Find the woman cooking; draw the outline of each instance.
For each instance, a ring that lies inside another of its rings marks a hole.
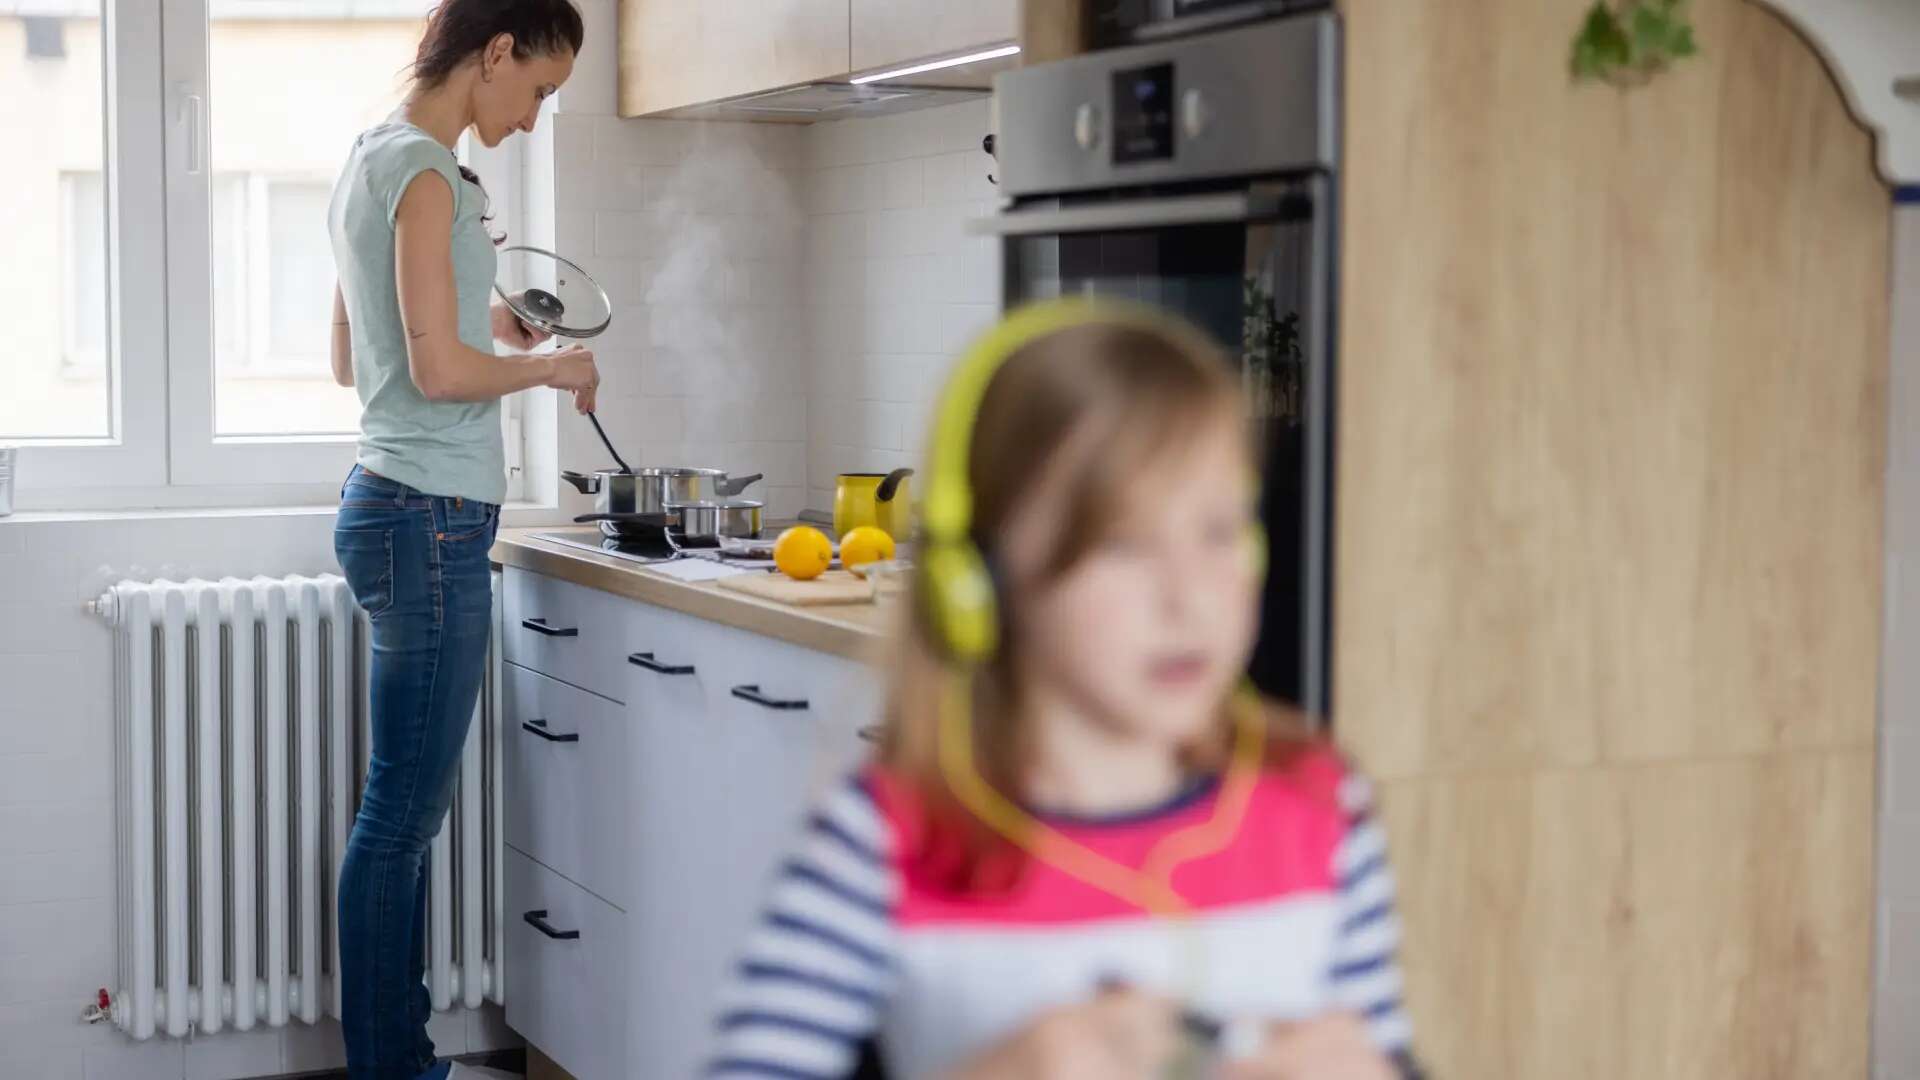
[[[364,793],[340,872],[338,907],[342,1026],[352,1080],[441,1080],[464,1072],[436,1058],[425,1027],[431,1007],[423,982],[424,862],[430,840],[442,826],[484,670],[491,616],[489,553],[506,489],[499,399],[542,385],[572,392],[576,409],[591,410],[598,377],[591,352],[576,346],[546,355],[496,354],[495,340],[526,351],[545,339],[489,300],[496,265],[485,194],[452,149],[467,131],[488,148],[535,126],[542,102],[567,80],[585,38],[581,15],[569,0],[445,0],[432,11],[412,69],[413,89],[394,116],[359,136],[333,192],[328,221],[339,282],[335,295],[331,357],[336,380],[355,387],[363,406],[356,464],[343,485],[335,532],[336,555],[372,627],[370,763]]]

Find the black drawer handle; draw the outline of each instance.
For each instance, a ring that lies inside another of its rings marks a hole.
[[[579,930],[558,930],[546,921],[547,909],[540,909],[526,912],[523,917],[524,921],[551,939],[560,940],[573,940],[581,937]]]
[[[764,696],[758,684],[733,687],[731,691],[732,696],[769,709],[788,711],[807,710],[810,702],[804,699],[775,699]]]
[[[579,742],[579,733],[555,734],[547,729],[548,722],[544,719],[534,719],[522,722],[522,729],[551,742],[562,743]]]
[[[694,665],[672,665],[662,663],[655,659],[655,654],[651,652],[642,652],[629,655],[628,659],[630,663],[655,673],[670,676],[683,676],[696,674]]]
[[[577,628],[570,627],[566,628],[554,627],[548,624],[544,618],[531,618],[522,620],[521,625],[525,628],[549,637],[577,637],[579,632]]]
[[[857,734],[859,738],[870,743],[879,743],[882,738],[882,728],[877,725],[859,727]]]

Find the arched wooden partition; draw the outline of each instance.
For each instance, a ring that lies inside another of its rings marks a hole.
[[[1442,1077],[1669,1080],[1862,1077],[1867,1070],[1888,300],[1890,193],[1874,172],[1871,144],[1811,47],[1773,12],[1743,0],[1691,0],[1704,54],[1632,91],[1568,82],[1565,57],[1587,0],[1347,0],[1346,175],[1343,183],[1336,708],[1342,742],[1380,779],[1404,896],[1410,990],[1424,1050]]]

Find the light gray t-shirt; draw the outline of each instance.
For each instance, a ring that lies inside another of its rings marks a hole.
[[[410,378],[406,334],[399,311],[395,272],[395,217],[403,193],[415,178],[428,170],[439,173],[454,192],[455,211],[451,234],[451,260],[456,283],[458,337],[473,349],[494,353],[489,308],[497,255],[482,217],[487,206],[484,191],[462,179],[454,153],[418,127],[394,119],[360,135],[333,190],[328,218],[336,267],[351,329],[354,383],[363,408],[357,461],[369,470],[432,495],[454,496],[497,504],[506,497],[505,469],[498,401],[472,403],[428,401]]]

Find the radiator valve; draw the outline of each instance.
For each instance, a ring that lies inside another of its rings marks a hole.
[[[85,1008],[82,1013],[82,1019],[89,1024],[95,1024],[111,1018],[111,998],[108,990],[103,987],[98,990],[96,1001]]]

